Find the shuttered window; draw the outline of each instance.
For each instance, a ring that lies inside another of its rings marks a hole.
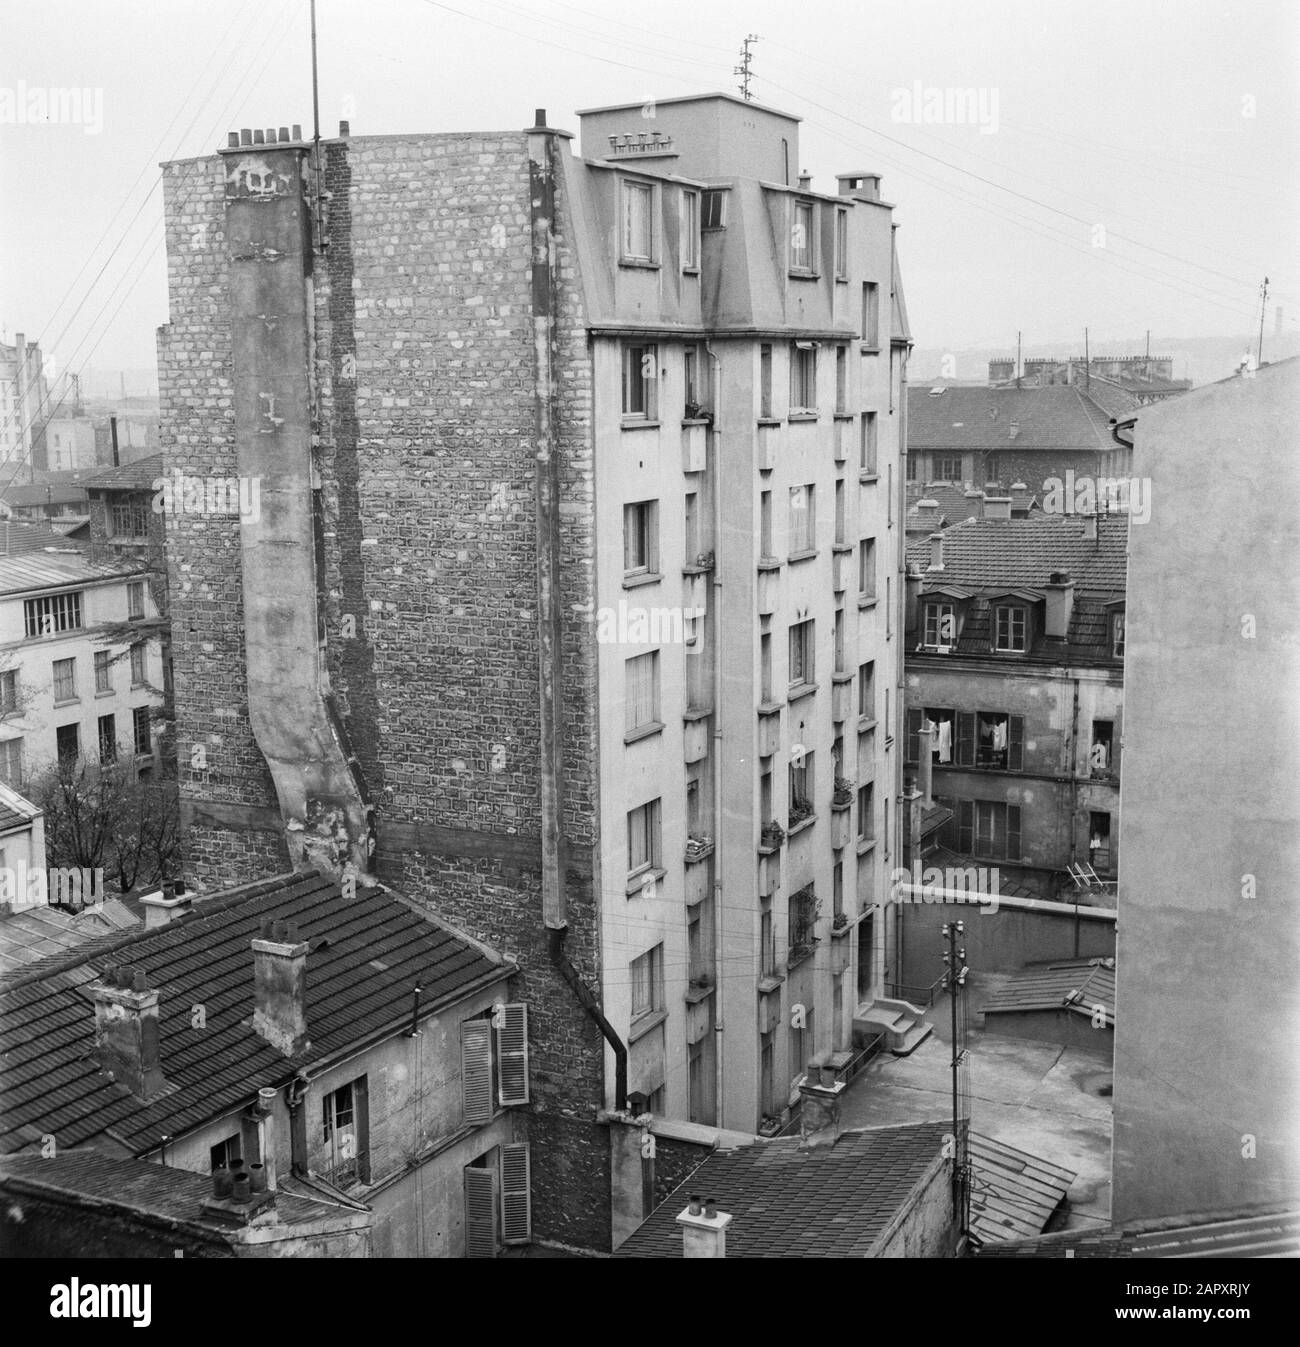
[[[511,1143],[501,1146],[501,1230],[503,1242],[508,1245],[531,1242],[530,1148],[528,1143]]]
[[[494,1019],[497,1026],[499,1062],[499,1101],[504,1106],[526,1104],[530,1102],[529,1080],[528,1033],[527,1005],[519,1003],[502,1005]]]
[[[478,1124],[490,1121],[494,1112],[492,1083],[491,1022],[485,1018],[461,1022],[461,1052],[463,1120],[465,1124]]]
[[[495,1258],[497,1250],[497,1210],[494,1172],[491,1168],[470,1166],[464,1169],[465,1257],[470,1258]]]
[[[919,732],[923,722],[923,711],[918,708],[909,708],[906,713],[906,737],[905,758],[906,762],[919,762]]]

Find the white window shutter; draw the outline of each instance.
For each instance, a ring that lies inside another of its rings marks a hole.
[[[491,1024],[486,1018],[461,1022],[461,1052],[463,1120],[467,1125],[489,1122],[494,1114],[491,1084]]]
[[[466,1167],[463,1171],[464,1181],[465,1254],[466,1258],[495,1258],[497,1251],[497,1232],[494,1172],[489,1168]]]
[[[502,1239],[506,1245],[531,1242],[530,1148],[528,1143],[512,1143],[501,1146],[501,1175],[502,1179],[501,1218]]]
[[[498,1027],[499,1077],[499,1100],[502,1105],[526,1104],[530,1101],[529,1080],[527,1005],[520,1003],[502,1004],[497,1020]]]

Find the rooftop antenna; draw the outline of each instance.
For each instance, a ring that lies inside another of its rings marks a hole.
[[[1266,306],[1269,284],[1269,278],[1265,276],[1261,288],[1261,308],[1256,362],[1258,367],[1262,365],[1262,345]]]
[[[743,41],[740,57],[741,64],[733,69],[733,74],[741,75],[741,82],[738,86],[744,100],[753,101],[749,86],[751,77],[751,57],[750,44],[759,40],[758,35],[749,34]]]

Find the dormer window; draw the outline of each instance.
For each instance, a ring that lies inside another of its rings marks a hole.
[[[791,232],[790,271],[806,274],[813,272],[815,255],[815,208],[812,202],[796,201]]]
[[[923,645],[928,649],[945,651],[955,645],[957,636],[957,622],[955,605],[949,602],[930,601],[925,604]]]
[[[1027,609],[1019,605],[998,605],[994,611],[994,650],[999,652],[1022,653],[1027,649],[1028,619]]]
[[[631,263],[652,264],[656,261],[655,251],[656,243],[654,224],[655,188],[652,184],[624,179],[622,185],[622,261]]]
[[[700,195],[697,191],[684,189],[681,198],[680,240],[681,256],[681,266],[683,271],[694,271],[700,268]]]
[[[1111,614],[1110,623],[1112,655],[1116,658],[1123,658],[1125,648],[1125,613],[1122,609]]]

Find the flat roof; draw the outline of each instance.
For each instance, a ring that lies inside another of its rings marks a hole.
[[[734,94],[720,92],[638,100],[630,102],[576,110],[574,116],[583,116],[628,109],[639,109],[648,105],[657,105],[718,100],[724,100],[736,103],[747,108],[753,108],[795,121],[802,121],[801,117],[753,100],[747,100]]]

